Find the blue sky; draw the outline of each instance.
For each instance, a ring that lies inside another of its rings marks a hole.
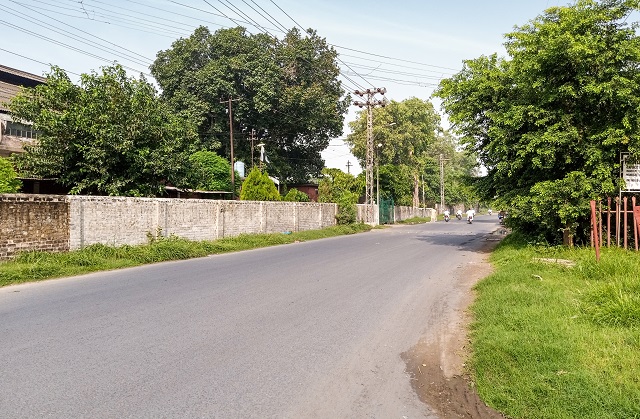
[[[504,34],[536,17],[549,7],[567,5],[567,0],[467,0],[451,1],[419,0],[401,1],[349,0],[345,1],[267,0],[0,0],[1,23],[0,64],[41,75],[53,64],[66,69],[71,75],[89,72],[116,61],[130,68],[131,74],[148,73],[148,66],[158,51],[169,48],[175,39],[188,36],[199,25],[209,26],[212,31],[241,24],[254,33],[265,30],[279,37],[278,24],[289,28],[299,25],[314,29],[338,50],[346,88],[387,87],[387,98],[399,101],[413,96],[428,100],[439,80],[460,70],[463,61],[495,52],[503,56]],[[347,170],[347,161],[352,162],[351,173],[357,174],[361,169],[340,138],[333,140],[323,154],[328,166]],[[351,107],[346,120],[354,119],[359,108]]]

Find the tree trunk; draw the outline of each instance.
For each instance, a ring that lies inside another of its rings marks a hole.
[[[571,231],[570,225],[568,225],[564,228],[563,233],[563,243],[564,245],[570,247],[568,248],[573,248],[573,235]]]

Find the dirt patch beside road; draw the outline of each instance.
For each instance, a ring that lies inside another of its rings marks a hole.
[[[443,419],[473,418],[488,419],[499,419],[505,417],[495,410],[485,405],[478,395],[464,367],[469,351],[467,331],[471,319],[467,310],[474,297],[471,289],[476,282],[490,274],[493,270],[487,260],[488,253],[497,245],[497,240],[488,237],[482,249],[483,256],[480,262],[470,262],[459,268],[458,281],[469,291],[456,309],[456,313],[447,327],[440,331],[439,335],[432,342],[421,342],[402,355],[407,366],[406,371],[410,374],[413,387],[422,401],[428,405]]]

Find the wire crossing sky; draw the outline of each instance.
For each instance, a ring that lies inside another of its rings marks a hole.
[[[481,2],[474,0],[451,2],[428,0],[411,0],[400,2],[360,0],[339,1],[334,0],[7,0],[0,0],[2,43],[0,47],[0,64],[41,75],[49,71],[50,65],[60,66],[72,76],[90,72],[115,62],[122,64],[133,77],[142,74],[152,82],[149,67],[159,51],[168,49],[177,38],[190,36],[199,25],[207,26],[212,32],[222,28],[243,26],[251,33],[262,33],[281,38],[290,28],[313,29],[338,51],[343,85],[347,91],[372,87],[386,87],[388,99],[401,101],[413,96],[428,100],[440,80],[451,76],[461,69],[463,60],[494,53],[503,54],[504,34],[536,17],[547,8],[569,3],[561,0],[492,0]],[[351,163],[351,173],[360,173],[358,163],[340,139],[334,139],[323,154],[328,166],[347,170],[347,160]],[[346,120],[354,120],[358,108],[351,107]]]

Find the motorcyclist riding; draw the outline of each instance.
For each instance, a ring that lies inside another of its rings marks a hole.
[[[475,214],[475,210],[474,210],[471,208],[466,212],[467,218],[468,223],[471,224],[473,220]]]

